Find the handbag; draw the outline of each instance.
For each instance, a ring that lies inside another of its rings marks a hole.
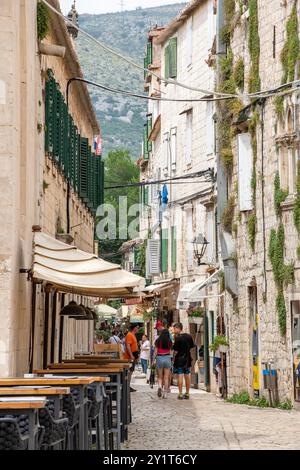
[[[194,372],[196,375],[199,374],[200,369],[199,368],[198,359],[195,363],[194,370]]]

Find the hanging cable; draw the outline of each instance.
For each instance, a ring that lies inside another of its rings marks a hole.
[[[151,186],[153,185],[171,182],[177,182],[183,180],[187,180],[197,178],[205,178],[205,181],[197,183],[201,183],[214,182],[215,180],[215,172],[213,168],[208,168],[207,170],[201,171],[187,175],[153,181],[143,182],[129,183],[125,184],[106,187],[103,189],[118,189],[123,188]]]
[[[229,97],[234,98],[238,98],[238,95],[233,95],[221,93],[215,91],[211,91],[203,89],[199,89],[194,87],[191,87],[175,80],[169,79],[164,78],[152,71],[136,63],[131,59],[124,56],[112,48],[104,44],[82,29],[76,25],[70,20],[64,16],[61,12],[56,9],[46,0],[41,1],[53,12],[64,19],[66,23],[70,25],[79,32],[87,37],[94,42],[103,49],[142,71],[147,72],[161,81],[168,84],[172,84],[180,87],[206,95],[212,95]]]
[[[121,90],[109,87],[95,82],[78,77],[74,77],[70,79],[69,78],[67,86],[67,90],[69,89],[69,85],[74,81],[80,81],[92,86],[94,86],[103,90],[113,93],[125,95],[130,97],[153,101],[176,102],[180,102],[184,103],[189,102],[209,102],[218,101],[231,100],[231,97],[206,98],[190,99],[177,99],[165,98],[143,95],[131,92],[125,90]]]

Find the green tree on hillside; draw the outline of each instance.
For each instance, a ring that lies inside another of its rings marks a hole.
[[[109,152],[108,156],[105,161],[105,186],[124,185],[131,183],[139,182],[139,169],[135,162],[133,161],[129,151],[125,149],[119,149],[114,151]],[[110,204],[116,209],[117,215],[117,240],[100,240],[100,256],[114,263],[120,264],[122,260],[122,256],[118,251],[121,246],[126,240],[120,240],[118,236],[119,232],[119,198],[126,196],[128,209],[133,205],[139,203],[139,187],[128,188],[123,188],[111,189],[105,190],[105,203]],[[132,219],[128,217],[128,225]]]

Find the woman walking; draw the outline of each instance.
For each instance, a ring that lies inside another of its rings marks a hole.
[[[158,397],[167,398],[167,391],[169,387],[170,373],[172,366],[172,343],[168,329],[164,329],[160,334],[160,335],[155,342],[155,346],[154,359],[158,372]]]

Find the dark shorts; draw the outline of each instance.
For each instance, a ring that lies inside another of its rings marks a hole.
[[[177,367],[179,368],[174,367],[173,370],[173,374],[178,375],[190,375],[191,373],[191,368],[181,367]]]

